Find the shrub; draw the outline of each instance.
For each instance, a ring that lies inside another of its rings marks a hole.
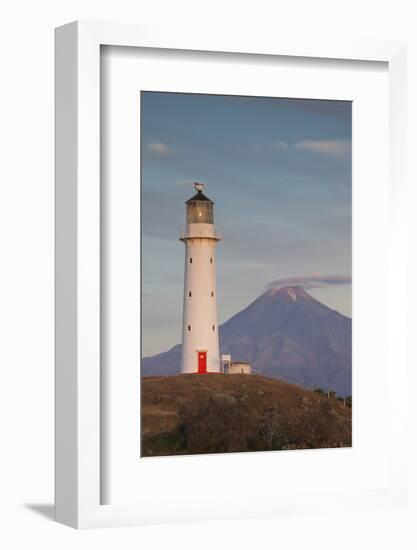
[[[219,393],[211,398],[206,406],[201,408],[195,415],[183,415],[180,428],[181,433],[185,436],[187,443],[187,448],[190,453],[206,453],[246,451],[248,449],[247,444],[248,427],[243,418],[235,399],[228,396],[223,397]]]

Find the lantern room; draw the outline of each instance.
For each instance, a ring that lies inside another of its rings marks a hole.
[[[203,223],[206,224],[214,224],[213,207],[213,201],[203,194],[204,184],[198,183],[194,183],[197,193],[186,202],[186,220],[187,224]]]

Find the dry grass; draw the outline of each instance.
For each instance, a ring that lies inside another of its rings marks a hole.
[[[157,456],[161,455],[296,449],[351,446],[351,409],[336,399],[321,395],[284,382],[260,376],[236,375],[213,375],[185,375],[143,378],[142,383],[142,447],[144,456]]]

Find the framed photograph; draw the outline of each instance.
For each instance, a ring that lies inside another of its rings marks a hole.
[[[141,93],[141,337],[141,455],[145,457],[234,452],[352,447],[351,203],[351,152],[352,102],[340,100],[299,99],[145,91]],[[185,177],[200,172],[210,185]],[[185,244],[185,257],[179,240]]]
[[[405,44],[383,41],[290,43],[266,36],[251,38],[221,30],[215,37],[201,28],[184,37],[173,32],[118,24],[77,22],[56,30],[56,520],[78,528],[146,523],[263,516],[324,510],[401,505],[406,493],[404,440],[406,371],[406,297],[397,290],[406,286],[404,250],[400,246],[406,228],[403,179]]]

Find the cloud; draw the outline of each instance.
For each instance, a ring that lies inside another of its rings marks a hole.
[[[284,141],[278,141],[273,143],[272,142],[271,148],[278,151],[284,151],[288,150],[288,146],[286,142]]]
[[[159,142],[152,142],[154,143],[150,143],[147,147],[148,151],[153,154],[159,156],[166,156],[170,151],[168,147],[163,143]]]
[[[342,156],[349,152],[350,148],[349,142],[342,140],[306,140],[295,143],[295,149],[302,150],[311,151],[316,153],[329,155],[336,156]]]
[[[277,290],[281,288],[292,286],[299,286],[305,289],[309,289],[323,287],[334,286],[351,285],[351,276],[345,275],[323,275],[317,272],[315,272],[309,275],[285,278],[274,280],[267,284],[266,289],[269,290],[273,289]]]

